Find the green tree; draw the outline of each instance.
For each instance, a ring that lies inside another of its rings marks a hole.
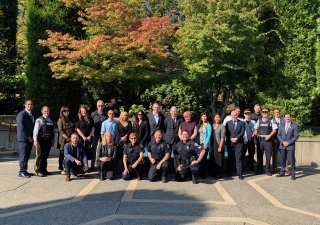
[[[319,1],[315,0],[307,1],[300,0],[296,1],[284,0],[274,1],[275,6],[274,11],[281,22],[282,27],[278,27],[283,45],[279,48],[274,48],[279,46],[279,42],[275,46],[269,45],[269,49],[273,48],[278,50],[275,54],[275,63],[269,69],[265,68],[265,72],[261,72],[257,82],[259,90],[257,97],[257,101],[271,108],[278,107],[284,112],[287,111],[293,114],[295,122],[301,125],[306,124],[311,121],[312,96],[316,87],[316,76],[315,63],[317,28],[316,18],[319,18]]]
[[[49,106],[51,110],[51,117],[56,118],[58,117],[61,105],[69,105],[73,114],[75,114],[81,101],[81,82],[68,79],[57,80],[52,77],[52,73],[48,65],[52,60],[48,58],[44,58],[43,55],[49,52],[48,48],[38,45],[38,40],[48,38],[46,31],[49,28],[55,31],[69,32],[79,38],[84,38],[84,32],[81,25],[77,20],[78,17],[77,12],[78,10],[74,8],[66,8],[64,4],[60,1],[42,0],[26,0],[27,16],[27,25],[28,29],[27,36],[28,47],[26,75],[27,75],[27,83],[26,94],[28,99],[32,99],[34,102],[34,113],[38,115],[40,114],[41,107],[45,105]]]
[[[246,89],[249,85],[247,81],[253,79],[253,71],[257,66],[257,58],[261,53],[263,48],[264,38],[259,31],[258,9],[262,6],[259,1],[249,0],[250,1],[220,0],[182,0],[181,4],[183,20],[179,23],[179,29],[177,33],[178,44],[174,46],[181,59],[188,76],[186,77],[193,83],[196,93],[200,93],[206,97],[207,101],[203,102],[212,114],[219,112],[223,117],[229,101],[236,89]]]

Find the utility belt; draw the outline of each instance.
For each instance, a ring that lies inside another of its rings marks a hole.
[[[193,156],[189,159],[183,160],[181,160],[181,164],[184,166],[188,166],[192,164],[191,163],[192,161],[196,161],[197,160],[195,156]]]
[[[53,139],[52,135],[39,134],[39,136],[41,139],[48,140],[52,141]]]
[[[265,137],[258,135],[257,136],[257,140],[260,141],[262,140],[269,141],[272,139],[270,138],[269,140],[265,140],[266,137]]]

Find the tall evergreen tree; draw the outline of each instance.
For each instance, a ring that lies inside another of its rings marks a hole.
[[[65,33],[69,33],[79,38],[83,38],[84,32],[81,25],[77,20],[78,17],[77,12],[78,10],[74,8],[67,8],[61,1],[41,0],[27,0],[27,25],[28,29],[27,36],[28,46],[26,75],[28,79],[26,93],[28,99],[32,99],[34,102],[34,111],[38,116],[40,113],[41,107],[45,105],[49,106],[51,110],[51,117],[58,118],[61,105],[69,105],[73,114],[75,114],[81,101],[81,82],[68,79],[59,79],[59,80],[52,78],[52,73],[48,65],[52,60],[43,56],[49,52],[48,48],[39,45],[38,40],[47,38],[46,30],[50,29],[54,31],[62,31]]]

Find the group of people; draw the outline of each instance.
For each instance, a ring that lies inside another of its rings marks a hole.
[[[295,142],[298,137],[297,125],[291,122],[291,115],[287,113],[280,119],[280,109],[274,109],[274,118],[268,118],[269,109],[264,108],[260,111],[260,105],[255,105],[253,114],[248,109],[244,110],[244,119],[240,119],[240,108],[235,108],[222,124],[220,114],[214,114],[213,126],[208,121],[207,113],[202,113],[199,123],[194,122],[190,111],[185,111],[182,119],[178,114],[176,106],[170,109],[170,115],[166,117],[160,112],[160,104],[154,103],[152,107],[152,111],[146,115],[140,109],[136,114],[134,122],[129,121],[128,112],[121,112],[117,122],[114,118],[114,111],[110,108],[106,114],[104,110],[104,102],[100,100],[97,103],[97,110],[90,114],[88,106],[81,105],[78,112],[78,120],[75,124],[70,117],[69,107],[65,106],[61,107],[59,119],[57,123],[59,132],[57,146],[60,151],[59,162],[59,170],[66,175],[65,181],[71,181],[71,175],[76,178],[78,174],[98,167],[101,180],[112,179],[119,168],[123,179],[128,180],[136,175],[138,180],[143,179],[143,172],[148,168],[148,180],[153,181],[162,180],[165,184],[172,165],[176,173],[175,180],[180,181],[189,177],[194,184],[198,183],[198,177],[206,178],[207,172],[220,179],[224,174],[225,146],[228,154],[226,169],[227,176],[232,176],[235,169],[240,180],[244,179],[242,167],[244,157],[247,151],[249,155],[248,160],[248,168],[254,171],[254,163],[255,145],[257,149],[257,174],[263,174],[263,152],[266,156],[265,174],[270,175],[277,170],[277,156],[279,148],[281,153],[281,169],[278,177],[284,176],[286,169],[286,159],[289,155],[291,168],[290,175],[295,180],[295,160],[294,156]],[[17,114],[17,140],[19,144],[19,161],[20,167],[19,176],[26,178],[32,176],[27,171],[30,154],[33,144],[36,148],[36,154],[34,172],[40,178],[51,174],[47,169],[47,160],[51,147],[55,145],[54,122],[49,118],[50,110],[46,105],[41,109],[42,116],[35,120],[32,114],[33,103],[28,99],[25,103],[25,109]],[[273,155],[273,170],[270,166],[270,159]],[[147,160],[144,159],[144,151],[147,151]],[[173,163],[170,156],[174,156]]]

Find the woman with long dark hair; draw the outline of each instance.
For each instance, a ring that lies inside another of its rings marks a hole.
[[[146,121],[144,112],[141,110],[139,110],[136,114],[135,120],[133,124],[133,132],[137,134],[137,142],[143,146],[145,149],[147,146],[147,139],[149,135],[149,126],[147,121]]]
[[[218,178],[221,178],[223,174],[224,170],[224,150],[225,136],[226,130],[225,132],[225,127],[222,122],[221,124],[221,119],[220,115],[216,113],[214,116],[213,131],[214,129],[213,136],[213,150],[210,156],[210,162],[212,162],[213,166],[213,175]]]
[[[94,124],[93,120],[90,116],[89,112],[89,108],[85,105],[81,105],[78,112],[78,120],[75,125],[75,129],[76,131],[79,135],[79,143],[80,143],[86,148],[88,160],[92,158],[92,154],[93,154],[91,147],[92,139],[92,137],[94,133]]]
[[[62,106],[60,110],[60,113],[59,118],[57,123],[58,127],[58,131],[59,139],[58,144],[57,146],[60,151],[59,158],[59,169],[61,172],[61,174],[65,174],[64,167],[63,169],[64,149],[64,144],[71,141],[71,135],[74,131],[74,124],[70,116],[69,106]]]

